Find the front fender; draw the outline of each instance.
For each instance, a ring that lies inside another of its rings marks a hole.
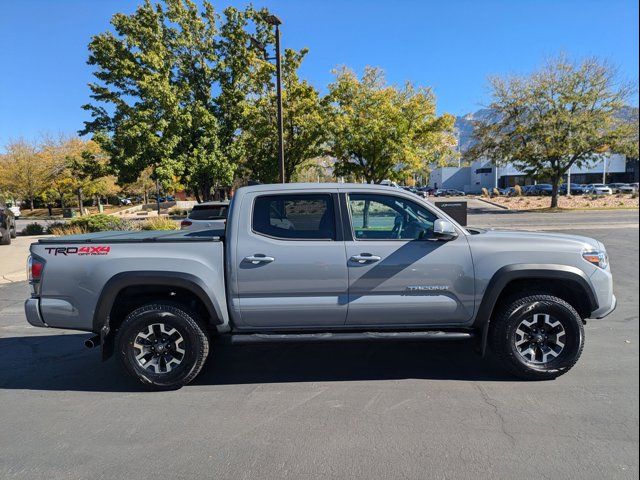
[[[495,309],[497,300],[508,284],[514,280],[531,279],[546,279],[570,281],[578,284],[589,303],[591,311],[598,310],[598,303],[593,286],[587,274],[578,268],[572,266],[553,264],[514,264],[502,267],[494,274],[488,283],[483,295],[473,326],[477,329],[482,331],[481,345],[482,355],[486,354],[487,340],[491,317]]]

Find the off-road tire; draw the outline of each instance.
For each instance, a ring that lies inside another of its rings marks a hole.
[[[115,341],[118,356],[126,371],[134,378],[146,386],[155,389],[163,390],[176,389],[191,382],[200,372],[208,356],[209,350],[209,339],[205,329],[201,324],[197,316],[183,306],[166,303],[153,303],[142,306],[133,311],[126,317],[118,330]],[[145,331],[149,326],[160,323],[178,331],[183,340],[183,347],[185,351],[180,364],[174,369],[168,372],[153,372],[143,367],[136,359],[136,353],[140,353],[134,346],[134,342],[140,333]]]
[[[509,298],[499,309],[491,321],[489,333],[489,344],[492,351],[504,367],[515,376],[527,380],[551,380],[569,371],[576,363],[580,357],[584,347],[584,330],[581,317],[571,305],[562,299],[546,294],[528,294]],[[533,316],[535,314],[541,314],[552,315],[554,320],[560,322],[565,332],[563,349],[558,356],[545,363],[533,363],[520,354],[516,345],[518,337],[516,330],[523,320]]]
[[[16,228],[14,225],[14,227],[10,229],[10,237],[11,239],[15,239],[17,236]]]

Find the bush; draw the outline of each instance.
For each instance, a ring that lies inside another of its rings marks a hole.
[[[169,215],[174,216],[182,216],[186,217],[188,215],[189,211],[189,210],[183,208],[175,207],[169,210]]]
[[[115,230],[123,230],[123,222],[120,218],[102,214],[97,214],[74,219],[68,222],[69,226],[78,227],[85,230],[90,233],[95,232]]]
[[[141,230],[178,230],[178,224],[174,221],[169,218],[165,217],[156,217],[154,218],[150,218],[144,221],[141,226]]]
[[[139,230],[140,228],[137,223],[119,218],[103,214],[97,214],[73,219],[68,222],[55,222],[49,225],[48,232],[54,235],[69,235],[89,233],[104,231],[123,230]]]
[[[515,195],[519,197],[523,196],[523,192],[521,187],[519,185],[515,185],[514,189],[515,191]]]
[[[45,234],[45,230],[43,226],[37,223],[32,223],[25,226],[21,233],[26,236],[39,235]]]
[[[500,196],[500,192],[497,188],[493,188],[492,193],[493,196]]]
[[[482,191],[482,196],[486,198],[490,197],[489,196],[489,192],[486,187],[485,189],[483,186]]]

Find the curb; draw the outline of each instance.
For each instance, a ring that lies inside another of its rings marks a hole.
[[[487,200],[483,198],[478,197],[474,198],[477,200],[496,207],[505,210],[510,210],[509,207],[504,206]]]

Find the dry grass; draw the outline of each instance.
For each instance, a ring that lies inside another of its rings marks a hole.
[[[83,234],[88,233],[88,232],[85,228],[78,225],[68,225],[64,226],[58,226],[49,228],[48,232],[56,236]]]
[[[162,216],[160,217],[156,217],[150,218],[141,223],[141,230],[176,230],[180,227],[177,222],[167,217]]]

